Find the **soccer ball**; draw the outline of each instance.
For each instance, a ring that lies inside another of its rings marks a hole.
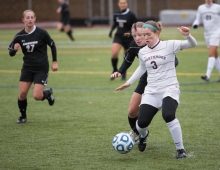
[[[134,146],[135,142],[131,136],[128,133],[122,132],[120,133],[119,133],[116,135],[114,137],[112,141],[112,142],[113,147],[118,153],[125,154],[131,151]]]

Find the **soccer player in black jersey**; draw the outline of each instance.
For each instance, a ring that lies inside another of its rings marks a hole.
[[[113,73],[110,78],[114,77],[112,78],[120,77],[132,64],[135,58],[138,57],[138,53],[140,49],[146,45],[146,42],[143,35],[142,34],[142,27],[144,23],[142,22],[138,22],[133,24],[131,30],[131,34],[134,40],[130,43],[129,47],[124,56],[124,61],[118,71]],[[141,96],[144,92],[145,87],[147,84],[147,71],[140,79],[138,84],[130,100],[130,102],[128,112],[128,121],[130,125],[131,129],[130,134],[135,140],[137,142],[139,137],[139,133],[136,128],[136,123],[138,115],[140,102],[141,102]],[[175,62],[175,66],[179,65],[178,64],[178,60],[176,57]],[[128,33],[124,35],[126,36],[130,36],[130,34]]]
[[[21,115],[17,121],[17,123],[25,123],[27,120],[27,116],[26,112],[27,106],[27,95],[32,83],[34,83],[33,98],[38,101],[47,99],[50,106],[54,104],[55,99],[53,95],[53,91],[52,88],[47,88],[49,89],[44,90],[44,86],[46,85],[48,80],[49,64],[47,52],[47,45],[50,46],[52,54],[52,70],[57,72],[58,68],[55,42],[51,38],[47,31],[35,26],[36,17],[34,12],[31,10],[24,10],[22,20],[24,23],[24,28],[18,33],[16,35],[11,43],[8,48],[10,56],[14,56],[21,46],[22,52],[24,54],[23,61],[23,65],[21,70],[21,74],[19,82],[19,88],[18,105]]]
[[[58,0],[58,1],[60,5],[58,9],[57,10],[57,14],[58,12],[61,16],[61,18],[60,22],[57,27],[58,30],[62,31],[64,30],[70,39],[73,41],[75,40],[72,34],[72,29],[70,21],[70,15],[69,6],[67,2],[65,1],[67,0]]]
[[[112,38],[112,34],[115,28],[117,28],[112,45],[112,52],[111,61],[113,69],[113,73],[117,71],[118,55],[122,46],[124,49],[124,53],[125,53],[129,46],[129,45],[133,39],[132,37],[128,37],[124,36],[124,33],[129,32],[133,23],[137,22],[137,20],[135,14],[129,10],[127,0],[119,0],[118,3],[118,5],[120,9],[120,11],[114,13],[114,22],[109,33],[109,37]],[[126,75],[125,71],[121,79],[126,79]],[[110,78],[110,80],[114,80],[114,78]]]

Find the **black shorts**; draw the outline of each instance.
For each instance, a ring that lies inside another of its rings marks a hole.
[[[116,33],[114,37],[113,43],[117,43],[121,44],[124,48],[124,49],[128,49],[130,44],[133,40],[133,37],[129,37],[119,34]]]
[[[62,17],[60,21],[64,26],[71,25],[70,20],[70,18],[68,17]]]
[[[48,72],[36,71],[35,72],[33,71],[28,70],[24,69],[22,69],[21,72],[20,80],[18,81],[27,82],[34,82],[34,84],[38,84],[47,85],[48,77]]]
[[[135,92],[142,95],[144,92],[145,88],[147,84],[147,73],[148,72],[144,73],[141,77],[137,86],[134,92]]]

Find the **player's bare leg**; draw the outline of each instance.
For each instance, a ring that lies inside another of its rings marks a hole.
[[[52,88],[47,88],[49,89],[44,90],[44,85],[40,84],[36,84],[34,85],[33,98],[38,101],[47,99],[50,106],[52,106],[54,103],[55,101],[55,97],[54,99]]]

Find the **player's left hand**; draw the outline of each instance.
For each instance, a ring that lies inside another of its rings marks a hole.
[[[20,45],[21,44],[17,43],[15,44],[14,45],[14,50],[17,51],[18,51],[19,47],[20,49]]]
[[[55,60],[52,64],[52,71],[57,71],[58,69],[58,65],[56,61]]]
[[[121,73],[117,72],[115,72],[109,77],[112,78],[116,78],[121,76]]]
[[[183,36],[189,36],[190,32],[190,29],[187,27],[182,26],[178,28],[177,28]]]
[[[126,82],[127,83],[125,83],[119,87],[115,89],[117,91],[122,90],[130,86],[130,84]]]

